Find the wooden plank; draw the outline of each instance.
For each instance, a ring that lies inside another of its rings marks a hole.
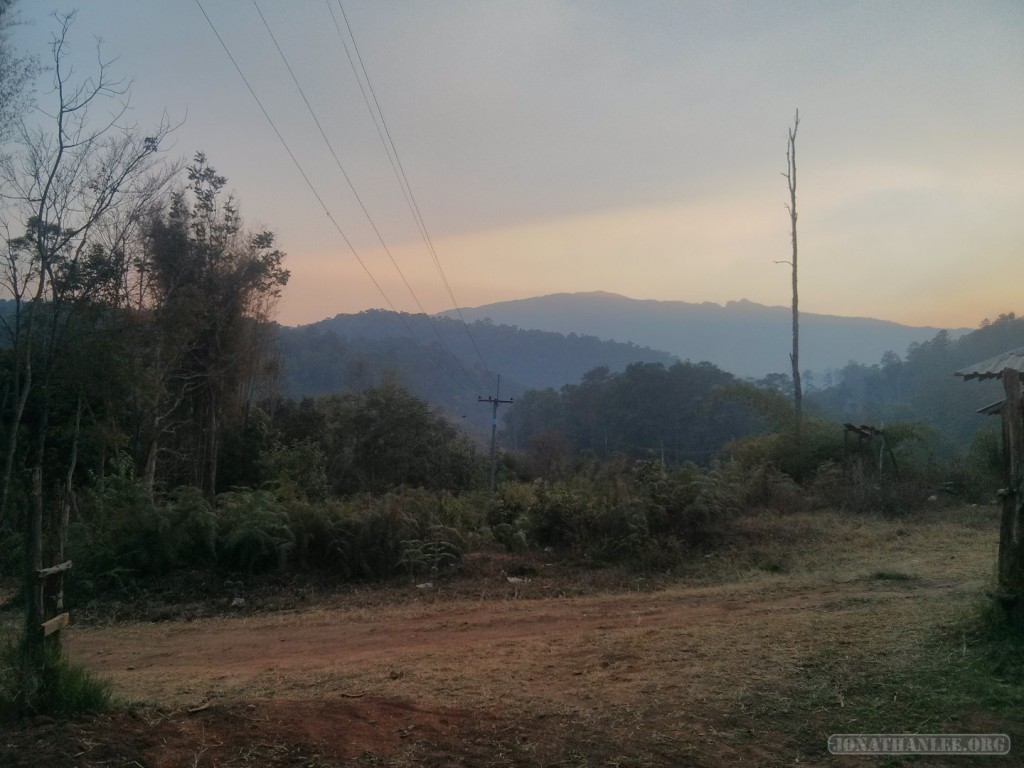
[[[43,623],[42,627],[44,638],[68,626],[70,622],[70,614],[65,612]]]
[[[73,567],[72,561],[67,561],[60,564],[47,568],[38,569],[36,572],[37,578],[42,579],[68,571]]]

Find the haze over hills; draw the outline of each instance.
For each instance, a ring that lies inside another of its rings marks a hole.
[[[773,372],[788,372],[791,347],[791,311],[789,307],[771,307],[743,300],[720,304],[631,299],[611,292],[555,294],[461,309],[467,321],[490,319],[494,323],[562,333],[574,332],[664,350],[684,360],[710,362],[738,376],[759,378]],[[801,368],[819,372],[843,367],[850,361],[876,363],[887,350],[903,355],[910,344],[928,341],[943,328],[916,327],[870,318],[854,318],[801,312]],[[954,338],[970,329],[948,329]],[[440,315],[452,317],[453,310]]]
[[[481,365],[481,358],[491,373],[502,375],[502,395],[516,397],[527,389],[555,387],[578,382],[585,372],[603,365],[616,372],[635,362],[673,363],[674,358],[667,353],[629,343],[607,341],[588,336],[521,329],[482,321],[469,323],[470,334],[460,321],[371,309],[357,314],[341,315],[304,326],[279,328],[278,336],[284,369],[285,392],[295,395],[320,395],[359,389],[379,383],[385,374],[395,375],[406,388],[434,404],[462,412],[478,395],[493,394],[494,382]]]

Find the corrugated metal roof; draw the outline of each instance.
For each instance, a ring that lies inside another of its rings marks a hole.
[[[978,414],[987,415],[1000,415],[1005,402],[1005,398],[982,408],[977,411]]]
[[[1001,354],[979,363],[956,371],[954,375],[961,376],[966,380],[973,379],[988,379],[1000,377],[1003,371],[1009,369],[1024,373],[1024,347],[1020,347],[1014,350]]]

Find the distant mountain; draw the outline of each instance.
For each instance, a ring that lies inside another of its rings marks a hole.
[[[738,376],[760,378],[772,372],[790,372],[791,314],[789,307],[770,307],[743,300],[720,305],[713,303],[696,304],[677,301],[639,300],[604,292],[587,293],[565,293],[497,303],[461,310],[467,321],[489,319],[496,323],[563,333],[578,333],[666,350],[683,360],[708,361]],[[842,368],[850,361],[875,362],[888,350],[903,354],[910,344],[928,341],[942,329],[931,327],[913,327],[882,320],[801,313],[801,368],[819,371]],[[968,329],[948,329],[954,338]]]
[[[489,373],[501,376],[501,397],[517,397],[525,391],[578,383],[585,373],[602,365],[616,372],[635,362],[672,364],[676,359],[668,353],[632,344],[601,340],[592,336],[522,329],[481,320],[467,324],[447,318],[373,310],[351,315],[338,315],[311,325],[278,328],[284,390],[293,396],[320,395],[356,390],[379,384],[384,375],[394,375],[407,390],[450,413],[467,414],[481,411],[477,397],[494,394],[495,384]]]

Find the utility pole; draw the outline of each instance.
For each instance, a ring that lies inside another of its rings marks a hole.
[[[496,470],[496,441],[497,413],[499,405],[504,404],[512,404],[514,399],[500,400],[500,374],[497,378],[496,393],[494,397],[483,398],[478,396],[478,402],[492,403],[492,426],[490,458],[489,492],[493,496],[495,488]]]

